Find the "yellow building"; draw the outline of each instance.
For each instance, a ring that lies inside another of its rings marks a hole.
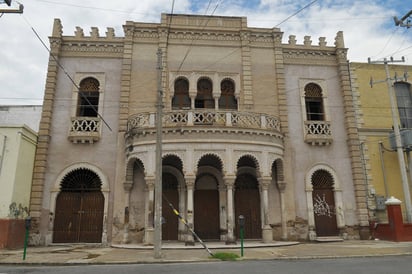
[[[369,220],[380,222],[387,220],[384,201],[389,197],[394,196],[402,201],[402,210],[405,223],[408,219],[407,209],[411,194],[410,189],[411,174],[410,169],[410,153],[408,148],[410,125],[408,125],[408,119],[412,111],[410,82],[404,76],[412,67],[403,65],[388,65],[389,78],[394,94],[394,108],[395,118],[399,126],[402,138],[405,163],[404,173],[406,180],[402,180],[399,157],[395,143],[392,113],[390,99],[390,93],[387,83],[387,78],[384,64],[350,63],[352,86],[354,92],[355,106],[361,146],[363,153],[363,163],[368,191],[365,195],[369,212]],[[401,98],[401,87],[405,90],[406,97]]]

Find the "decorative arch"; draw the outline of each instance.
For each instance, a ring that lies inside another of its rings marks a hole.
[[[280,182],[284,182],[284,175],[283,160],[279,158],[280,159],[276,159],[272,164],[271,173],[272,177],[277,183]]]
[[[195,108],[206,108],[210,109],[210,108],[214,109],[215,107],[215,102],[213,96],[213,81],[208,77],[203,76],[205,77],[200,77],[197,81],[197,94],[195,100]]]
[[[237,100],[235,96],[236,87],[235,85],[235,81],[230,78],[224,78],[220,83],[220,92],[219,105],[219,109],[232,109],[237,110],[238,106]]]
[[[57,176],[53,189],[51,190],[50,201],[50,207],[49,209],[51,218],[50,221],[50,225],[51,229],[48,234],[48,239],[46,239],[46,242],[51,242],[53,237],[54,226],[55,220],[55,216],[57,200],[59,196],[61,183],[67,178],[67,175],[77,171],[78,170],[87,170],[95,174],[99,178],[100,182],[100,192],[103,197],[104,201],[102,201],[103,212],[102,216],[103,220],[102,226],[101,243],[106,244],[107,242],[107,230],[106,223],[108,211],[109,191],[110,190],[108,178],[101,169],[89,163],[84,162],[82,163],[77,163],[67,167]]]
[[[221,158],[218,154],[212,153],[205,153],[207,154],[200,155],[199,159],[197,161],[197,169],[202,166],[212,166],[214,167],[221,172],[223,171],[223,162]]]
[[[173,87],[172,108],[175,109],[181,109],[190,108],[191,106],[191,102],[189,94],[189,90],[190,84],[189,80],[185,77],[184,76],[180,76],[175,79]]]
[[[172,153],[168,154],[163,155],[162,160],[162,165],[165,166],[165,165],[172,166],[181,171],[182,173],[183,169],[183,162],[180,156],[176,154]]]
[[[307,171],[305,178],[305,187],[308,213],[309,235],[310,240],[315,240],[317,236],[315,231],[316,227],[314,211],[315,208],[314,203],[313,196],[314,187],[312,183],[312,178],[316,172],[323,171],[329,174],[331,179],[333,182],[332,186],[333,186],[334,205],[336,217],[336,225],[339,230],[345,226],[345,220],[343,206],[343,199],[341,185],[337,174],[333,168],[326,164],[316,164],[311,168]]]
[[[251,168],[255,169],[255,175],[257,178],[261,177],[260,169],[260,165],[258,160],[254,155],[250,154],[246,154],[239,157],[236,162],[236,169],[238,173],[241,170],[249,170],[246,168]]]
[[[126,167],[126,175],[124,185],[125,188],[131,188],[133,184],[133,176],[134,166],[137,164],[141,169],[146,176],[145,168],[142,160],[136,157],[132,157],[128,159]]]

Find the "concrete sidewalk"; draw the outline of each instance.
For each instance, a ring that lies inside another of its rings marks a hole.
[[[211,258],[205,249],[198,243],[193,247],[185,247],[183,243],[162,243],[162,259],[154,259],[153,247],[138,245],[121,245],[109,247],[102,247],[84,244],[68,245],[56,245],[45,247],[27,247],[26,260],[23,260],[23,249],[15,250],[0,250],[0,264],[30,264],[53,265],[76,264],[114,264],[139,263],[207,262],[218,259]],[[412,255],[412,242],[364,241],[353,241],[317,243],[275,242],[269,245],[256,242],[245,242],[244,255],[240,260],[262,260],[285,259],[297,259],[353,257]],[[240,246],[228,246],[223,243],[207,243],[208,248],[214,253],[223,252],[228,252],[240,255]]]

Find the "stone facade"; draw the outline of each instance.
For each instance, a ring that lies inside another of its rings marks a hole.
[[[30,212],[35,224],[31,239],[36,244],[70,241],[90,241],[96,235],[100,243],[138,243],[153,244],[154,187],[156,179],[156,108],[159,88],[163,97],[162,138],[163,216],[167,222],[163,225],[163,239],[193,243],[193,238],[182,223],[177,222],[169,202],[203,239],[234,242],[238,234],[237,216],[245,215],[245,238],[267,241],[292,239],[307,240],[322,236],[334,236],[358,238],[362,229],[368,225],[363,174],[348,66],[342,32],[338,32],[333,45],[329,46],[322,36],[316,46],[307,35],[302,45],[291,35],[287,44],[282,43],[283,34],[279,28],[250,28],[245,17],[218,17],[162,14],[160,23],[125,22],[124,37],[117,37],[110,27],[103,37],[95,27],[87,37],[81,28],[77,28],[74,36],[63,36],[60,20],[56,19],[50,39],[51,49],[35,165]],[[93,199],[92,203],[70,213],[66,209],[77,194],[81,202]],[[94,236],[87,237],[82,219],[90,209]],[[80,230],[71,229],[76,223]]]

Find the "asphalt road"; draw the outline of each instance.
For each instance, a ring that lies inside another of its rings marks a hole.
[[[81,273],[94,274],[117,273],[115,274],[130,273],[149,274],[158,273],[178,274],[193,273],[199,274],[214,273],[234,274],[251,273],[260,273],[258,274],[275,273],[289,274],[302,273],[308,274],[331,273],[338,274],[342,273],[383,274],[408,274],[412,273],[412,256],[387,256],[385,257],[349,258],[333,259],[287,260],[255,261],[216,262],[198,263],[151,264],[98,265],[76,265],[54,266],[32,266],[16,265],[12,266],[0,265],[0,274],[25,273],[32,273],[77,274]]]

